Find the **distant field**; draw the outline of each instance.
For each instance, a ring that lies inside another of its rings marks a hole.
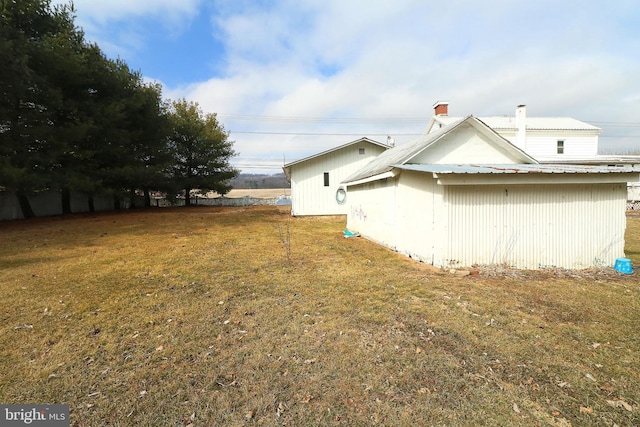
[[[283,195],[290,196],[291,192],[292,191],[288,188],[284,189],[233,189],[225,196],[231,198],[236,198],[248,196],[259,198],[268,198],[277,197]],[[212,193],[207,196],[211,197],[215,197],[220,196],[216,193]]]
[[[72,427],[114,426],[425,426],[640,426],[640,272],[627,276],[612,271],[503,271],[481,268],[478,275],[458,276],[408,259],[362,238],[343,238],[344,217],[290,217],[287,207],[172,208],[77,215],[0,223],[0,319],[0,403],[68,403]],[[628,220],[626,252],[637,267],[640,262],[640,217]]]

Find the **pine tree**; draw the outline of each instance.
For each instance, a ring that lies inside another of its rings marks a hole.
[[[215,114],[204,114],[197,103],[187,101],[183,99],[172,103],[169,118],[171,129],[169,139],[169,143],[173,156],[172,176],[175,183],[184,190],[185,198],[185,205],[191,205],[191,194],[192,190],[199,192],[213,191],[225,195],[230,189],[229,180],[237,176],[239,172],[229,164],[230,159],[237,154],[233,149],[233,141],[228,141],[228,133],[218,121]]]

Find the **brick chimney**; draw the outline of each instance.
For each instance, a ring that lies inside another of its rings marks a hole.
[[[448,114],[448,106],[449,102],[443,101],[438,101],[433,105],[434,109],[434,114],[437,116],[447,116]]]

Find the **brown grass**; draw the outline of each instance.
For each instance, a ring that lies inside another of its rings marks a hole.
[[[69,403],[72,426],[348,425],[640,425],[640,281],[636,275],[591,279],[557,277],[547,272],[529,272],[520,277],[452,276],[415,262],[362,239],[343,239],[343,217],[291,218],[291,263],[278,232],[289,216],[282,208],[211,208],[197,207],[43,219],[0,224],[5,243],[0,249],[0,314],[0,403]],[[626,252],[636,265],[640,263],[640,218],[629,218]]]

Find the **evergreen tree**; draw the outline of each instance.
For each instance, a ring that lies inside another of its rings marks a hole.
[[[133,72],[122,59],[109,60],[96,44],[87,43],[83,32],[75,27],[73,3],[51,7],[51,0],[0,0],[0,140],[0,189],[16,193],[25,218],[35,216],[27,198],[30,193],[47,190],[60,191],[62,212],[71,213],[71,193],[82,193],[88,195],[89,209],[93,210],[94,194],[112,195],[117,202],[125,195],[143,191],[149,207],[151,190],[176,192],[179,187],[186,190],[188,205],[191,189],[213,190],[223,194],[230,190],[229,180],[238,174],[228,163],[235,153],[226,133],[214,114],[203,114],[197,105],[183,100],[169,104],[162,101],[160,85],[144,83],[140,72]]]
[[[191,191],[204,192],[213,191],[225,195],[231,188],[229,180],[237,176],[239,172],[229,164],[230,159],[237,154],[233,149],[233,141],[228,141],[228,133],[218,121],[215,114],[204,114],[196,103],[183,100],[172,102],[169,117],[171,128],[169,139],[169,146],[172,151],[173,157],[172,175],[174,182],[185,192],[185,205],[191,205]]]
[[[52,180],[51,172],[56,166],[56,153],[60,150],[52,128],[55,122],[56,109],[61,99],[61,91],[52,84],[50,71],[56,66],[54,57],[60,54],[61,39],[73,33],[73,27],[70,6],[60,6],[52,9],[49,0],[0,0],[0,96],[0,183],[7,190],[15,191],[24,215],[28,218],[35,215],[26,196],[30,192],[47,188]]]

